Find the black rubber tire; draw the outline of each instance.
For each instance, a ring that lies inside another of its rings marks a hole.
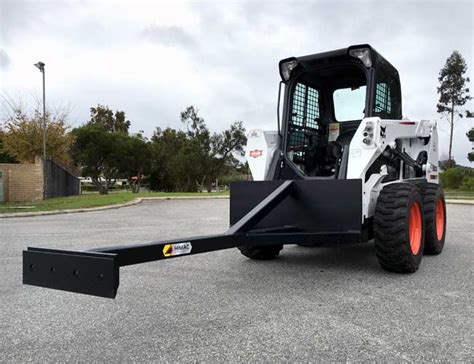
[[[446,207],[443,189],[440,185],[431,183],[419,184],[419,188],[422,196],[425,221],[425,235],[424,254],[429,255],[437,255],[441,253],[444,246],[446,234]],[[436,222],[437,210],[437,204],[438,200],[441,200],[444,213],[444,227],[441,239],[438,239]]]
[[[270,246],[257,247],[251,246],[242,246],[238,247],[241,253],[248,258],[252,259],[261,260],[270,260],[276,258],[279,254],[283,247],[283,245],[274,245]]]
[[[379,196],[377,201],[374,218],[374,238],[376,254],[379,262],[382,267],[389,271],[401,273],[412,273],[417,270],[421,262],[424,246],[424,232],[425,230],[423,212],[423,207],[421,193],[416,185],[409,183],[395,183],[384,187]],[[412,251],[409,240],[410,212],[411,207],[414,203],[418,204],[421,216],[421,239],[420,246],[416,255]]]

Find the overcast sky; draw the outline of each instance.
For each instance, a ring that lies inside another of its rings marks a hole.
[[[81,2],[10,1],[0,0],[0,82],[3,93],[29,101],[32,94],[41,95],[41,74],[32,64],[39,60],[46,63],[47,105],[72,104],[71,124],[76,127],[88,119],[90,107],[99,103],[125,111],[132,124],[132,131],[144,130],[149,136],[156,127],[180,127],[179,112],[191,104],[196,105],[212,130],[222,130],[235,120],[243,120],[247,128],[275,129],[277,88],[279,77],[277,66],[279,59],[346,47],[352,44],[369,43],[399,70],[402,86],[404,115],[414,119],[439,119],[436,113],[438,74],[452,50],[459,50],[468,63],[470,77],[474,82],[473,29],[474,7],[472,1],[375,1],[259,2],[159,2]],[[456,128],[454,154],[457,163],[469,165],[466,155],[472,148],[464,133],[473,125],[473,119],[463,119]],[[447,152],[447,133],[440,132],[442,152]],[[441,122],[441,128],[448,130],[446,123]]]

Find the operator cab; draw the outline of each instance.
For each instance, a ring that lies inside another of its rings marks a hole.
[[[282,179],[313,178],[345,178],[350,143],[362,119],[366,117],[378,116],[384,119],[401,119],[401,94],[399,77],[397,70],[372,48],[368,45],[360,45],[334,51],[296,58],[290,58],[280,61],[280,74],[285,87],[282,133],[282,146],[283,156],[281,162],[275,166],[275,173]]]

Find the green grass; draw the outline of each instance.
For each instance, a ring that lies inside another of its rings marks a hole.
[[[89,193],[78,196],[65,197],[55,198],[37,202],[27,203],[8,203],[0,204],[0,213],[14,213],[23,212],[46,211],[86,208],[97,207],[120,204],[128,202],[138,197],[193,197],[216,196],[223,196],[228,195],[228,192],[216,193],[165,193],[143,192],[136,194],[129,192],[116,192],[106,195],[100,195],[97,193]],[[445,195],[447,199],[461,199],[474,200],[474,191],[445,190]]]
[[[217,196],[226,196],[229,192],[215,193],[167,193],[141,192],[137,194],[133,194],[130,192],[122,192],[120,193],[113,193],[106,195],[100,195],[97,193],[92,193],[76,196],[54,198],[36,202],[26,203],[8,203],[0,204],[0,213],[10,213],[61,210],[98,207],[125,203],[133,200],[138,197],[194,197]]]
[[[446,200],[447,199],[459,199],[474,200],[474,191],[469,191],[453,190],[449,190],[445,189],[444,191]]]

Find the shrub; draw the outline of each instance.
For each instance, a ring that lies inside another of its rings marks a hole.
[[[470,176],[471,177],[465,177],[460,187],[460,190],[465,191],[474,191],[474,177]]]
[[[440,180],[443,187],[447,189],[459,189],[465,177],[465,174],[461,169],[457,168],[451,168],[440,174]]]

